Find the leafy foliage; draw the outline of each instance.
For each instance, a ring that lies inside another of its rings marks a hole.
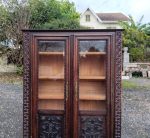
[[[144,48],[140,47],[135,47],[137,48],[131,48],[130,50],[130,54],[132,58],[132,61],[143,61],[144,59]]]
[[[69,2],[70,1],[64,0],[65,1],[48,0],[42,1],[44,0],[30,0],[29,3],[31,11],[30,23],[31,27],[30,25],[31,28],[49,29],[73,29],[80,28],[79,21],[79,13],[77,13],[75,8],[74,4]]]
[[[21,29],[24,28],[28,28],[29,26],[29,9],[26,5],[26,2],[24,1],[10,0],[6,0],[0,3],[1,6],[0,9],[0,39],[1,45],[5,46],[6,47],[10,47],[6,53],[4,54],[8,55],[12,55],[12,63],[14,60],[17,65],[21,65],[23,56],[22,53],[23,50],[22,45],[22,34]],[[17,54],[13,54],[16,52],[17,50]]]
[[[120,23],[125,30],[123,33],[123,45],[124,47],[128,47],[129,48],[129,52],[131,56],[131,59],[134,61],[144,61],[145,55],[145,49],[148,47],[150,47],[150,36],[148,36],[149,32],[150,32],[149,28],[147,24],[142,24],[143,15],[137,24],[135,21],[134,21],[132,16],[129,16],[129,22],[122,22]]]
[[[22,64],[23,53],[22,55],[23,48],[22,43],[22,29],[73,29],[80,28],[79,21],[79,13],[77,13],[75,8],[74,3],[71,3],[67,0],[60,0],[62,1],[54,0],[0,0],[0,46],[2,50],[4,46],[5,47],[11,47],[6,51],[1,52],[6,54],[16,65],[20,67]]]

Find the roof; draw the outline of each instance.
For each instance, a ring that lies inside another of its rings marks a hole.
[[[129,18],[125,15],[122,13],[96,13],[99,18],[103,21],[129,21]]]

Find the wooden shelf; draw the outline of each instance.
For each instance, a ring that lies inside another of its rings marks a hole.
[[[102,109],[98,111],[87,111],[89,110],[85,111],[87,110],[83,111],[79,111],[79,114],[82,115],[90,115],[88,114],[93,115],[106,115],[107,111],[106,113],[106,109]]]
[[[40,109],[39,108],[38,113],[44,114],[53,115],[55,114],[56,116],[57,114],[60,115],[60,114],[63,115],[64,114],[64,110],[52,110],[48,109],[50,110],[44,110]]]
[[[106,52],[80,52],[81,57],[83,55],[106,55]]]
[[[44,55],[48,56],[53,55],[62,55],[63,57],[64,53],[65,52],[39,52],[39,55]]]
[[[47,94],[40,94],[39,93],[38,98],[42,100],[55,99],[61,99],[59,100],[64,99],[64,97],[63,93],[50,93],[50,92]]]
[[[79,78],[82,80],[105,80],[107,78],[104,76],[80,76]]]
[[[94,94],[90,93],[92,94],[80,94],[79,98],[80,96],[80,100],[106,100],[106,95],[104,94]]]
[[[42,80],[63,80],[64,78],[64,76],[39,76],[39,79]]]
[[[106,52],[80,52],[80,55],[106,55]]]

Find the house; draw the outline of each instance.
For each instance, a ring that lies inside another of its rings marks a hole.
[[[129,21],[129,18],[125,15],[124,14],[119,12],[117,13],[96,13],[89,8],[87,8],[85,12],[84,11],[82,15],[81,13],[80,20],[80,25],[83,26],[93,29],[121,29],[121,26],[119,25],[119,21]]]

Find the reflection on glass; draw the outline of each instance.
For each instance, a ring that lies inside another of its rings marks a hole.
[[[40,53],[41,52],[47,51],[48,53],[48,51],[51,52],[63,52],[64,50],[65,41],[48,41],[40,40],[38,43]]]
[[[80,52],[106,52],[106,41],[104,40],[80,40],[79,43]]]

